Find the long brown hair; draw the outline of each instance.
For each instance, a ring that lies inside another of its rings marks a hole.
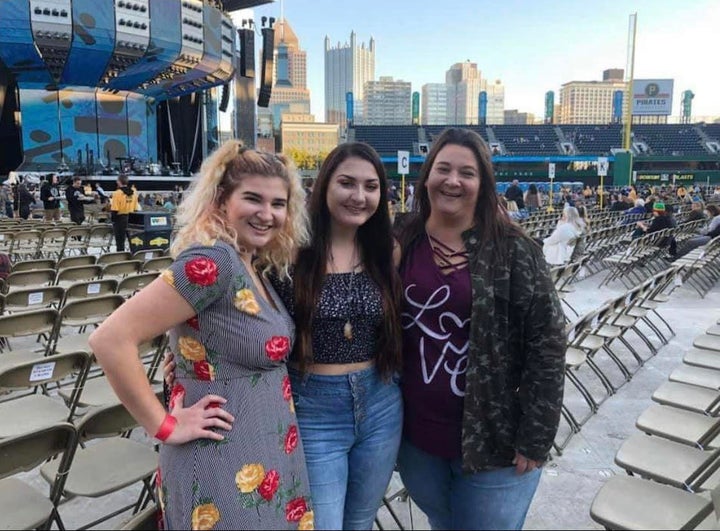
[[[313,361],[312,340],[313,322],[326,272],[326,266],[331,245],[331,216],[327,203],[327,192],[330,180],[340,164],[349,158],[356,157],[372,164],[379,178],[380,199],[377,210],[357,231],[357,235],[363,267],[381,291],[384,316],[376,346],[375,361],[379,372],[386,378],[401,367],[401,331],[398,306],[401,294],[400,280],[393,263],[393,248],[394,242],[387,202],[387,177],[379,156],[373,148],[363,143],[353,142],[342,144],[333,149],[322,164],[311,194],[308,205],[311,235],[309,244],[300,250],[296,264],[294,285],[295,317],[298,339],[296,345],[301,372]]]
[[[482,243],[492,242],[495,249],[504,249],[504,240],[507,235],[524,236],[523,230],[509,219],[501,209],[496,191],[496,184],[489,147],[480,135],[469,129],[457,128],[447,128],[434,141],[427,157],[420,170],[416,191],[413,212],[410,219],[400,232],[399,236],[404,258],[409,249],[425,231],[425,225],[432,212],[426,185],[431,170],[439,152],[447,145],[455,145],[468,148],[473,152],[478,166],[480,181],[480,189],[473,216],[473,225]],[[494,253],[494,258],[500,258],[503,253]]]

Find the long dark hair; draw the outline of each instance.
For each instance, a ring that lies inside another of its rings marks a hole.
[[[425,225],[431,213],[431,207],[426,186],[427,180],[438,153],[447,145],[455,145],[465,147],[472,151],[478,164],[480,183],[480,189],[473,216],[473,224],[481,243],[492,242],[494,249],[503,249],[505,237],[509,235],[524,236],[523,230],[511,221],[500,208],[496,188],[496,184],[489,147],[480,135],[468,129],[458,128],[447,128],[434,141],[428,156],[421,168],[417,185],[412,219],[408,221],[400,233],[399,237],[404,257],[409,249],[425,231]],[[494,253],[494,258],[499,258],[503,253]]]
[[[356,231],[363,267],[381,291],[384,314],[383,322],[376,345],[375,360],[379,372],[386,378],[401,367],[401,331],[398,306],[401,294],[400,279],[393,263],[393,250],[394,242],[389,212],[387,191],[388,183],[384,167],[377,152],[365,143],[353,142],[341,144],[332,150],[321,166],[310,197],[308,206],[311,232],[310,243],[301,249],[296,262],[294,287],[295,317],[298,339],[296,345],[301,372],[313,361],[312,342],[313,321],[321,291],[331,244],[331,216],[327,203],[327,192],[330,180],[340,164],[352,157],[364,160],[372,164],[379,178],[380,200],[376,212]]]

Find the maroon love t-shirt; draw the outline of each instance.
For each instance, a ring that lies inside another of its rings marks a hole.
[[[424,451],[441,458],[452,459],[461,457],[461,441],[465,386],[468,361],[469,337],[472,297],[470,273],[467,267],[444,275],[434,261],[432,248],[426,236],[405,257],[400,273],[403,285],[403,302],[401,318],[403,330],[403,363],[402,386],[405,409],[404,432],[410,443]]]

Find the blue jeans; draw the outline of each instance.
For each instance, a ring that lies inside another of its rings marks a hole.
[[[371,529],[395,466],[401,438],[402,422],[402,398],[396,379],[386,383],[379,376],[375,368],[370,368],[340,376],[306,374],[302,376],[294,369],[289,370],[299,429],[305,453],[314,512],[315,530],[351,529],[356,530]]]
[[[401,478],[412,499],[427,516],[433,530],[446,529],[522,529],[528,509],[538,485],[541,473],[540,469],[518,476],[514,467],[503,468],[472,474],[462,473],[461,459],[448,460],[431,455],[403,440],[398,457],[398,462]]]

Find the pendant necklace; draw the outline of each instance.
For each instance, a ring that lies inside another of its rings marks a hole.
[[[355,269],[356,267],[355,260],[357,248],[355,248],[353,253],[349,284],[346,287],[346,297],[348,309],[348,316],[343,328],[343,335],[348,341],[352,341],[353,337],[353,328],[350,319],[350,314],[352,307],[353,297],[353,293],[352,289],[355,275]],[[339,276],[331,249],[330,252],[330,256],[333,272]]]

